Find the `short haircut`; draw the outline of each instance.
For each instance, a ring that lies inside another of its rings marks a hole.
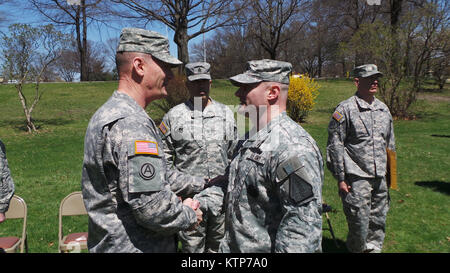
[[[264,81],[265,87],[268,87],[274,84],[278,85],[280,87],[280,91],[287,92],[288,92],[289,88],[289,85],[283,83],[275,82],[268,82]]]
[[[137,52],[117,52],[115,57],[117,73],[120,75],[122,73],[127,73],[130,68],[132,60],[136,57],[140,57],[146,60],[149,56],[151,59],[151,55],[143,53]]]

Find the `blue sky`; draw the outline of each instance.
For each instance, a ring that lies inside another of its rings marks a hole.
[[[9,24],[17,23],[27,23],[36,26],[51,23],[48,19],[34,12],[28,8],[27,1],[17,0],[12,3],[0,5],[0,13],[7,21],[0,22],[0,31],[7,32]],[[107,25],[94,22],[89,25],[88,32],[88,40],[100,42],[106,42],[108,39],[120,36],[121,29],[124,27],[135,27],[139,25],[126,25],[122,22],[118,21],[116,22],[112,22]],[[170,42],[170,51],[173,56],[177,57],[177,49],[176,45],[173,41],[174,32],[163,24],[158,22],[147,24],[146,29],[156,31],[168,37]],[[202,36],[199,36],[189,42],[190,47],[194,44],[202,41]],[[210,35],[212,33],[208,33],[206,36]],[[66,33],[69,30],[65,30]]]

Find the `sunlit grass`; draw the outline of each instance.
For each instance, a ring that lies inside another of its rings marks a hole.
[[[28,205],[29,213],[28,222],[29,252],[57,252],[58,209],[60,201],[70,192],[80,190],[84,135],[89,120],[94,113],[109,97],[117,86],[117,82],[102,82],[100,83],[63,83],[41,84],[46,91],[33,116],[39,129],[39,133],[29,134],[24,131],[25,118],[13,85],[0,85],[0,137],[6,145],[9,164],[16,187],[16,194],[24,198]],[[391,206],[387,221],[387,233],[384,252],[450,252],[450,103],[446,100],[420,100],[411,108],[419,119],[411,121],[395,121],[395,129],[398,157],[399,191],[391,191]],[[320,87],[316,105],[302,125],[316,140],[324,157],[327,138],[327,127],[331,114],[338,103],[354,94],[355,88],[350,80],[319,80]],[[328,170],[325,170],[325,181],[323,191],[324,200],[337,211],[329,214],[340,248],[336,248],[328,231],[324,230],[323,252],[345,252],[344,242],[347,234],[347,226],[338,195],[336,182]],[[226,80],[214,80],[212,87],[211,96],[218,101],[231,106],[237,105],[239,101],[234,95],[237,89]],[[87,230],[87,217],[78,217],[76,221],[72,221],[72,232]],[[0,236],[12,233],[19,229],[12,220],[0,225]],[[151,103],[147,108],[149,115],[156,120],[161,119],[165,113]],[[448,85],[442,93],[427,92],[427,94],[448,97],[450,93]],[[32,86],[27,86],[25,91],[30,97],[33,91]],[[324,228],[328,226],[324,216]]]

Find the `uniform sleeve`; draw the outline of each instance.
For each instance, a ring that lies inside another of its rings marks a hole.
[[[204,178],[190,175],[182,172],[174,166],[174,159],[176,155],[175,150],[173,145],[173,141],[171,133],[171,123],[168,114],[166,114],[163,119],[159,127],[159,132],[163,143],[163,147],[166,164],[167,172],[167,179],[172,191],[183,198],[191,197],[197,193],[203,190],[205,186],[205,182]]]
[[[173,144],[171,132],[170,127],[170,121],[167,113],[165,115],[159,126],[159,128],[158,133],[159,133],[163,143],[163,149],[166,160],[166,163],[168,168],[173,165],[173,160],[175,153],[173,148]]]
[[[8,210],[10,201],[14,193],[15,188],[14,187],[14,183],[12,178],[10,174],[10,170],[8,164],[6,156],[6,150],[4,145],[0,140],[0,213],[4,213]]]
[[[346,120],[345,113],[343,108],[338,106],[333,114],[328,127],[328,138],[326,150],[326,161],[327,167],[333,175],[338,181],[345,181],[344,155],[344,147],[346,136]]]
[[[238,148],[238,131],[236,121],[235,121],[233,112],[230,110],[228,110],[226,115],[227,129],[226,135],[228,143],[227,152],[228,159],[228,163],[229,165],[237,152]]]
[[[275,173],[279,197],[281,202],[283,215],[277,231],[275,246],[275,252],[304,253],[321,252],[321,246],[322,222],[321,214],[323,175],[323,163],[322,158],[318,150],[309,145],[291,145],[279,158]]]
[[[103,156],[106,170],[118,170],[119,174],[119,187],[123,199],[129,205],[138,224],[157,233],[168,234],[172,234],[187,229],[196,223],[196,217],[195,213],[191,208],[184,206],[177,196],[170,189],[170,187],[165,179],[165,163],[157,145],[156,139],[145,126],[138,124],[130,125],[130,121],[119,121],[111,130],[106,138],[105,148],[103,152]]]
[[[393,151],[396,151],[395,140],[394,131],[393,120],[391,114],[389,114],[390,118],[390,127],[389,134],[387,140],[387,148]]]

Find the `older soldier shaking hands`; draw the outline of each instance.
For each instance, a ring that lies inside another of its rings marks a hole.
[[[153,121],[144,110],[149,103],[167,95],[166,88],[167,83],[172,76],[171,67],[182,63],[169,54],[169,47],[167,38],[155,32],[142,29],[124,28],[121,34],[116,56],[116,63],[119,75],[119,83],[118,88],[104,105],[100,107],[90,120],[85,137],[85,148],[82,175],[82,191],[85,205],[89,215],[89,228],[88,247],[90,252],[176,252],[175,234],[179,231],[193,229],[201,222],[202,214],[195,201],[189,198],[182,202],[171,189],[166,179],[166,164],[163,153],[161,140]]]
[[[220,252],[321,252],[322,226],[321,210],[322,202],[323,167],[322,157],[316,142],[303,128],[288,117],[285,111],[288,94],[289,78],[292,67],[290,63],[266,59],[262,60],[249,61],[245,72],[230,78],[231,82],[239,88],[235,94],[242,102],[237,112],[249,116],[255,128],[256,133],[245,140],[241,145],[229,168],[229,181],[226,198],[225,236],[220,245]]]

